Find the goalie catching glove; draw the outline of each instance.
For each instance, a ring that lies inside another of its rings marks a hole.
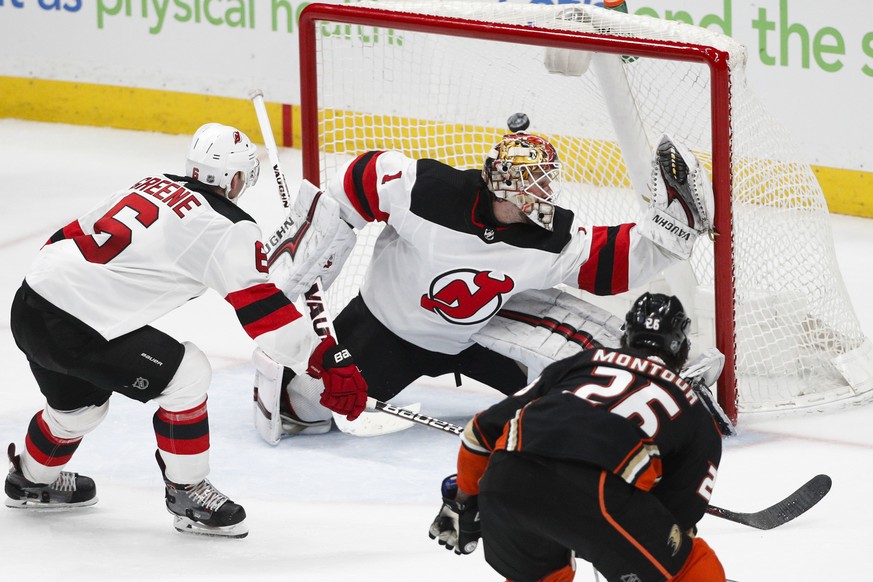
[[[681,259],[688,259],[699,234],[713,231],[712,221],[714,205],[714,197],[708,174],[705,169],[688,149],[673,142],[669,136],[663,135],[653,157],[652,194],[649,208],[639,227],[640,234],[656,244],[667,253]]]
[[[457,482],[457,475],[451,475],[444,479],[441,486],[443,504],[439,513],[429,528],[429,537],[436,540],[448,550],[453,550],[457,555],[470,554],[477,548],[481,533],[481,528],[478,509],[477,496],[470,496],[463,502],[456,499],[458,491]]]
[[[349,421],[355,420],[366,407],[367,397],[367,385],[348,350],[337,344],[333,338],[328,336],[317,346],[311,355],[307,372],[311,377],[322,380],[324,384],[324,390],[321,395],[320,400],[321,405],[339,414],[345,415]]]

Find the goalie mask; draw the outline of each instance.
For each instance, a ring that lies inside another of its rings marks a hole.
[[[202,183],[212,186],[217,186],[225,191],[225,196],[229,197],[233,177],[239,172],[243,172],[244,182],[242,188],[233,201],[237,201],[244,191],[256,183],[259,175],[259,164],[256,147],[245,134],[232,127],[216,123],[209,123],[202,126],[195,132],[186,157],[186,175]]]
[[[553,228],[552,221],[555,205],[559,194],[561,165],[555,148],[544,138],[523,133],[508,134],[489,151],[485,160],[482,174],[487,187],[496,197],[513,203],[534,223],[548,230]]]
[[[691,322],[678,298],[661,294],[653,294],[647,292],[638,298],[626,315],[622,345],[630,347],[651,350],[662,356],[667,364],[678,369],[687,361],[690,344],[688,334]]]

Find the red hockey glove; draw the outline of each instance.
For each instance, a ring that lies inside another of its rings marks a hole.
[[[344,415],[351,421],[356,419],[366,407],[367,395],[367,384],[354,363],[352,356],[346,348],[339,346],[333,338],[328,336],[316,347],[310,357],[307,373],[314,378],[323,380],[324,390],[321,395],[320,403],[332,411]]]

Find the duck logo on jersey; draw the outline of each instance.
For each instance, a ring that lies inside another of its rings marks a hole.
[[[674,524],[669,533],[667,543],[672,555],[670,556],[675,557],[678,553],[682,546],[682,533],[678,525]]]
[[[504,302],[503,295],[514,289],[514,281],[507,275],[496,275],[489,271],[478,271],[470,269],[460,269],[447,272],[435,278],[431,283],[429,293],[421,296],[421,305],[424,309],[438,314],[448,322],[460,325],[473,325],[487,320],[496,314]]]

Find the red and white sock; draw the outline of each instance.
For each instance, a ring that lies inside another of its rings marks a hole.
[[[78,447],[82,440],[81,436],[74,438],[63,438],[55,435],[44,418],[44,411],[40,411],[34,415],[29,425],[25,441],[25,449],[21,454],[21,467],[25,478],[34,483],[51,483],[55,481]]]
[[[160,407],[153,417],[153,423],[160,455],[165,465],[165,475],[168,480],[178,484],[197,484],[209,474],[209,429],[206,399],[202,403],[190,409],[179,411],[171,411]]]

